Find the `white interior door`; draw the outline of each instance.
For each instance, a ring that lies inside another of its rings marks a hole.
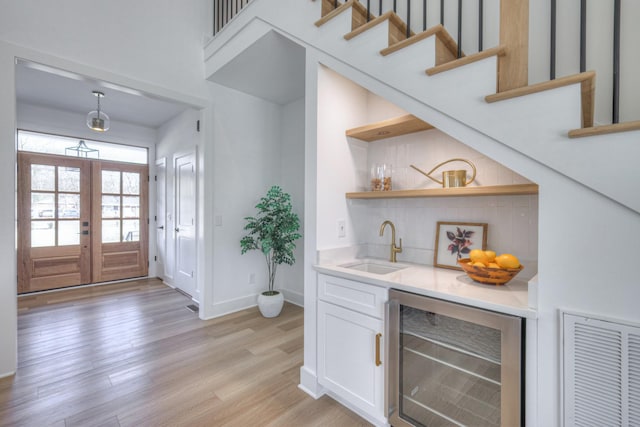
[[[184,154],[174,156],[175,174],[175,226],[174,230],[175,236],[175,257],[176,265],[174,278],[176,287],[192,296],[196,296],[197,287],[196,282],[196,242],[195,238],[196,224],[196,167],[195,152]]]
[[[159,276],[165,277],[169,276],[166,266],[166,233],[167,229],[166,224],[166,205],[167,201],[166,194],[166,157],[156,161],[156,173],[155,177],[156,191],[156,211],[155,215],[156,237],[156,253],[155,257],[156,265],[156,271]]]

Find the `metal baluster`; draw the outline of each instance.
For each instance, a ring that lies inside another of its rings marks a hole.
[[[580,17],[580,72],[586,71],[586,40],[587,10],[587,4],[586,0],[581,0]]]
[[[457,42],[458,46],[457,54],[457,58],[460,58],[462,54],[462,0],[458,0],[458,38]]]
[[[427,28],[427,0],[423,0],[423,30],[424,32]]]
[[[377,16],[381,16],[382,14],[382,0],[379,0],[379,15]]]
[[[370,0],[367,0],[366,7],[366,22],[369,22],[370,20]]]
[[[550,31],[550,80],[556,79],[556,47],[557,25],[557,0],[551,0]]]
[[[406,30],[406,38],[408,38],[410,37],[410,33],[411,13],[411,0],[407,0],[407,11]]]
[[[393,12],[395,13],[397,10],[397,3],[396,5],[397,1],[395,0],[393,0]]]
[[[216,29],[217,15],[216,11],[217,7],[217,1],[214,0],[213,15],[213,36],[217,35],[216,34]]]
[[[619,123],[619,107],[620,85],[620,59],[621,15],[621,0],[615,0],[614,5],[614,41],[613,64],[613,106],[612,123]]]
[[[444,0],[440,0],[440,21],[441,25],[444,25]]]
[[[483,8],[484,3],[483,0],[479,0],[479,11],[478,30],[479,34],[478,35],[478,50],[479,52],[483,51],[483,18],[484,6]]]
[[[338,0],[334,0],[334,9],[338,7]]]

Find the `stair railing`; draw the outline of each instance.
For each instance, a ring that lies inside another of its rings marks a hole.
[[[620,77],[621,73],[620,64],[621,26],[621,0],[613,0],[613,33],[612,56],[613,79],[612,88],[612,123],[619,123],[620,109]],[[553,81],[556,77],[557,41],[557,0],[550,0],[550,63],[549,78]],[[587,70],[587,36],[588,32],[587,23],[587,0],[580,0],[579,12],[580,16],[580,23],[579,62],[579,69],[581,73]]]
[[[548,49],[536,49],[529,58],[529,0],[503,0],[493,1],[472,0],[358,0],[367,11],[367,21],[390,11],[396,13],[406,24],[406,38],[417,32],[424,31],[438,23],[447,29],[457,44],[457,58],[482,51],[489,47],[501,46],[505,48],[505,55],[498,57],[498,92],[529,85],[530,78],[534,82],[556,79],[558,61],[563,63],[562,76],[587,70],[588,54],[593,58],[590,62],[607,61],[603,58],[597,58],[587,45],[588,30],[603,33],[602,38],[611,36],[601,19],[591,28],[587,29],[587,0],[566,0],[562,2],[550,0],[549,18],[543,22],[534,22],[533,35],[541,35],[548,31],[546,27],[550,23],[550,44]],[[609,105],[612,109],[611,123],[619,123],[621,111],[621,92],[627,103],[622,106],[630,110],[624,112],[629,116],[640,116],[640,107],[628,102],[635,88],[625,91],[621,90],[621,85],[628,84],[628,79],[621,83],[621,72],[640,74],[640,70],[633,70],[629,63],[621,71],[621,37],[628,43],[633,39],[640,39],[637,35],[630,36],[630,31],[637,31],[629,28],[621,30],[622,0],[611,0],[605,3],[613,8],[612,79],[612,94],[608,105],[609,93],[601,95],[598,100],[601,121],[607,121]],[[561,5],[566,13],[580,14],[580,38],[579,65],[567,67],[568,58],[567,51],[572,44],[565,21],[558,23],[557,8]],[[347,0],[323,0],[337,8]],[[548,53],[549,71],[548,76],[537,64],[546,63]],[[597,74],[604,74],[602,66],[592,66]],[[533,0],[530,8],[540,8],[539,0]],[[627,0],[631,9],[637,0]],[[597,92],[601,92],[609,88],[600,86]],[[529,76],[529,60],[533,65]],[[637,22],[639,18],[630,22]]]
[[[251,0],[213,0],[213,36],[220,32],[224,26],[232,20]]]

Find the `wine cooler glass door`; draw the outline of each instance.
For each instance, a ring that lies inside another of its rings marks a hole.
[[[390,314],[391,370],[390,381],[396,383],[390,387],[389,398],[393,399],[390,405],[393,409],[391,420],[392,425],[435,426],[515,426],[521,424],[521,350],[521,319],[402,292],[402,300],[394,296]]]

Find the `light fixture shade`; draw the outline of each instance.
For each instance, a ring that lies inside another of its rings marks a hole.
[[[89,128],[95,131],[104,132],[108,130],[110,126],[110,119],[108,115],[101,111],[95,110],[87,113],[86,123]]]
[[[108,130],[110,126],[110,120],[108,115],[101,111],[100,104],[100,99],[104,97],[104,93],[97,91],[93,91],[93,95],[97,97],[97,110],[89,112],[86,119],[86,123],[89,128],[95,131],[104,132]]]

